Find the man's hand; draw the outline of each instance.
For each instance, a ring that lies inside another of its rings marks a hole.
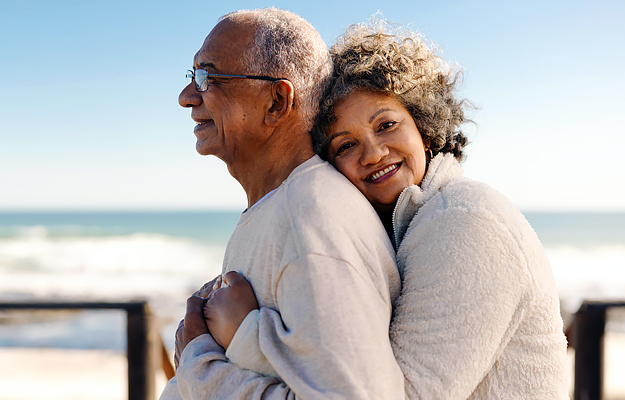
[[[208,299],[204,307],[204,316],[206,319],[206,323],[215,341],[223,347],[227,349],[231,342],[234,335],[242,322],[251,311],[259,308],[252,288],[248,281],[241,275],[237,272],[231,271],[224,275],[220,287],[215,289],[209,294]]]

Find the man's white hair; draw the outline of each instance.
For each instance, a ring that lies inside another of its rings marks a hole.
[[[271,8],[252,10],[240,10],[224,15],[220,20],[229,20],[233,22],[250,22],[255,25],[256,30],[250,46],[243,54],[243,61],[247,67],[246,73],[288,79],[293,85],[295,89],[295,101],[300,107],[304,125],[307,131],[311,130],[318,110],[321,97],[330,77],[332,70],[332,64],[327,47],[316,29],[307,21],[298,15],[286,10]]]

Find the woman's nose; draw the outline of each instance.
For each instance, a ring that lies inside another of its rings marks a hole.
[[[200,93],[196,90],[194,82],[191,82],[182,90],[179,96],[179,102],[180,106],[187,108],[200,105],[202,102],[202,98]]]
[[[365,141],[363,151],[361,158],[361,163],[363,166],[376,164],[389,154],[388,147],[384,144],[379,142],[375,136]]]

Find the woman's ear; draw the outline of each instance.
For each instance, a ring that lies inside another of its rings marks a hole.
[[[294,88],[292,83],[285,79],[281,79],[272,83],[272,93],[273,103],[266,114],[265,123],[270,126],[274,127],[281,123],[290,113],[292,111],[294,103]]]

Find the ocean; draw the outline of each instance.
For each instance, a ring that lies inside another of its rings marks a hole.
[[[183,315],[186,298],[205,282],[219,274],[226,243],[238,220],[239,212],[5,212],[0,214],[0,301],[25,301],[38,300],[61,301],[124,301],[136,299],[148,300],[166,345],[173,345],[173,332]],[[525,213],[526,217],[541,239],[553,269],[564,311],[574,313],[583,299],[625,299],[625,214],[557,213]],[[123,349],[125,345],[125,320],[122,312],[110,311],[75,312],[39,313],[30,319],[22,316],[18,325],[12,313],[0,313],[0,346]]]

